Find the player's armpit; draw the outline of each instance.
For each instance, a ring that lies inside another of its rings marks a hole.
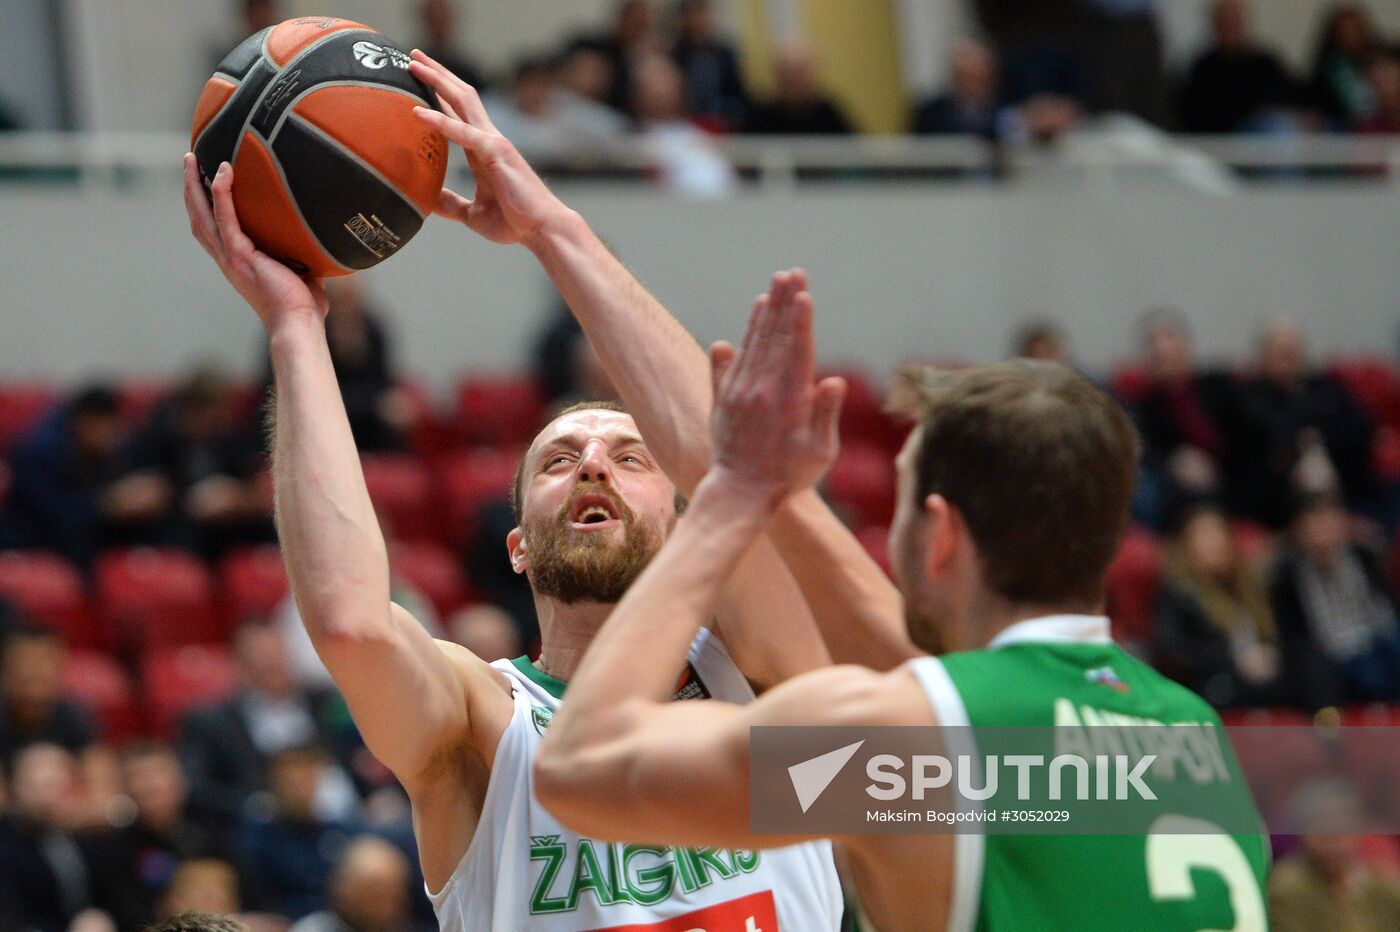
[[[907,670],[881,674],[860,667],[839,665],[804,674],[778,686],[750,704],[741,707],[716,701],[688,701],[657,704],[630,700],[592,728],[584,742],[546,740],[535,764],[535,787],[539,801],[572,830],[598,839],[725,848],[762,848],[788,845],[803,839],[793,836],[754,836],[749,829],[749,728],[762,725],[926,725],[935,723],[920,689]]]
[[[463,648],[434,640],[416,619],[398,605],[389,604],[387,624],[372,633],[313,636],[313,642],[348,703],[353,718],[371,752],[398,777],[412,795],[416,785],[430,777],[441,749],[471,741],[480,734],[478,724],[489,730],[491,722],[509,715],[510,697],[491,668]],[[488,739],[483,754],[492,750]]]

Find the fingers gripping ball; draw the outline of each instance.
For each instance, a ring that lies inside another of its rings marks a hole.
[[[235,166],[234,203],[242,227],[260,249],[299,270],[318,277],[345,275],[374,265],[394,254],[417,232],[438,201],[446,170],[448,144],[443,136],[413,116],[414,106],[437,107],[434,93],[408,72],[409,55],[382,35],[361,24],[333,18],[305,18],[286,21],[248,38],[228,55],[205,86],[193,116],[192,148],[205,182],[210,183],[222,160]]]

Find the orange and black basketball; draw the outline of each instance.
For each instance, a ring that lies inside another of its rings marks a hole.
[[[221,161],[234,164],[234,203],[242,227],[262,250],[314,276],[337,276],[368,268],[393,255],[418,231],[436,203],[446,174],[447,140],[412,115],[414,106],[436,106],[435,94],[408,72],[409,55],[381,34],[361,24],[333,18],[291,19],[249,37],[225,58],[205,87],[194,114],[192,148],[206,182],[211,181]]]

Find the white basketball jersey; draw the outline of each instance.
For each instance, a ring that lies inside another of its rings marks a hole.
[[[547,724],[559,707],[564,685],[523,660],[493,662],[511,682],[515,710],[496,750],[480,821],[466,854],[440,892],[429,894],[443,932],[725,932],[821,932],[839,929],[843,900],[828,841],[761,851],[671,848],[591,840],[567,830],[540,805],[534,794],[532,765]],[[676,698],[708,698],[744,703],[754,695],[721,643],[703,628],[690,649],[687,671]]]

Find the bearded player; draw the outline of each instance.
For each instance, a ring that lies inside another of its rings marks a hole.
[[[764,725],[1055,725],[1061,702],[1080,709],[1179,723],[1220,723],[1208,704],[1114,646],[1101,607],[1105,571],[1126,526],[1136,459],[1136,437],[1121,408],[1081,376],[1063,365],[1024,362],[978,367],[911,385],[922,419],[898,460],[899,502],[890,544],[914,644],[953,649],[941,658],[922,655],[884,672],[844,665],[799,676],[747,706],[663,703],[666,682],[735,563],[795,493],[812,487],[836,455],[835,425],[843,388],[839,380],[814,381],[810,299],[799,275],[780,276],[757,305],[741,355],[722,345],[715,349],[714,462],[670,540],[617,607],[577,674],[571,701],[553,725],[536,764],[539,798],[569,826],[596,837],[629,836],[673,843],[762,846],[749,830],[749,728]],[[1266,842],[1261,836],[1220,834],[1087,836],[1003,835],[849,836],[841,839],[872,922],[880,929],[1265,929]],[[1118,690],[1093,675],[1108,669]]]
[[[328,304],[320,283],[305,281],[255,248],[239,228],[232,201],[233,170],[222,165],[206,198],[192,156],[186,156],[185,198],[193,233],[267,329],[275,380],[274,474],[279,532],[293,592],[313,643],[344,695],[370,750],[395,773],[410,797],[423,873],[442,927],[448,931],[727,928],[830,930],[838,927],[842,902],[828,844],[807,844],[770,851],[693,849],[594,841],[567,830],[541,807],[533,794],[533,756],[592,637],[675,524],[679,496],[690,489],[669,479],[630,415],[607,405],[583,406],[560,415],[537,436],[522,462],[514,496],[519,525],[507,540],[512,565],[530,579],[543,638],[540,659],[487,664],[458,645],[433,640],[409,614],[389,601],[388,562],[330,361],[323,324]],[[673,697],[751,701],[750,682],[768,686],[828,660],[800,595],[772,547],[760,542],[734,575],[704,631],[696,630]],[[600,280],[592,262],[571,266],[567,256],[556,269],[568,299],[587,309],[622,287],[641,288],[619,266]],[[588,234],[579,241],[584,252],[602,247]],[[493,237],[510,242],[511,228],[500,226]],[[708,405],[708,388],[693,406]]]

